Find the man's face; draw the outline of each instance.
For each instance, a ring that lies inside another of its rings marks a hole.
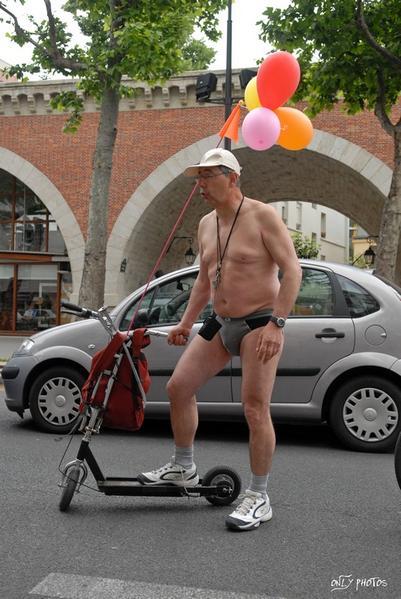
[[[232,181],[236,178],[234,173],[225,174],[217,165],[216,167],[200,168],[198,174],[197,178],[199,185],[201,194],[204,199],[213,203],[222,201],[226,196],[230,188]]]

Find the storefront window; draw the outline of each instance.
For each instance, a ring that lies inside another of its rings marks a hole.
[[[0,168],[0,334],[7,335],[29,334],[60,324],[60,311],[59,306],[61,297],[68,297],[72,285],[70,268],[65,243],[56,222],[42,201],[21,181]]]
[[[0,331],[12,330],[13,314],[13,301],[14,279],[14,265],[0,265]]]
[[[35,252],[66,254],[64,241],[56,223],[43,203],[30,189],[19,180],[5,171],[0,169],[0,251]]]
[[[4,171],[0,170],[0,250],[8,250],[12,243],[12,232],[13,210],[13,203],[12,199],[13,193],[13,177]]]
[[[18,265],[18,273],[16,302],[17,310],[17,315],[16,330],[42,330],[55,325],[57,319],[56,315],[57,311],[57,265]]]
[[[7,250],[9,249],[11,245],[12,233],[12,226],[10,222],[0,222],[0,251],[3,250]]]

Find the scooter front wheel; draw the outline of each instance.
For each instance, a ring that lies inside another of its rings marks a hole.
[[[217,466],[217,467],[210,469],[202,479],[202,486],[210,486],[221,487],[221,493],[217,493],[212,495],[205,495],[206,500],[210,503],[217,506],[223,506],[231,504],[239,495],[241,488],[241,480],[237,472],[231,468],[223,466]],[[227,493],[223,493],[223,489],[228,489]]]
[[[62,492],[59,504],[60,511],[66,511],[69,507],[72,499],[76,490],[80,477],[81,473],[81,469],[79,465],[74,465],[66,471],[64,475],[64,479],[62,487]]]

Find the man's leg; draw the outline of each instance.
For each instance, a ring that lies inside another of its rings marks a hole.
[[[261,522],[266,522],[272,518],[272,511],[266,490],[268,475],[271,469],[272,459],[275,448],[275,435],[270,413],[270,403],[277,367],[281,352],[264,364],[257,359],[256,347],[261,329],[256,329],[244,336],[241,345],[242,380],[242,399],[245,415],[249,429],[249,447],[251,471],[252,476],[249,487],[245,492],[242,502],[237,507],[226,519],[226,525],[229,529],[238,530],[252,530],[258,527]]]
[[[220,335],[216,334],[212,341],[207,341],[198,335],[194,338],[181,357],[167,386],[170,403],[171,421],[175,444],[175,454],[172,460],[162,467],[152,471],[139,474],[137,480],[143,484],[173,484],[187,487],[194,486],[199,482],[196,466],[193,462],[193,444],[198,422],[198,416],[195,393],[205,382],[219,372],[229,360],[230,355],[221,343]]]
[[[241,392],[245,415],[250,433],[249,443],[250,461],[252,473],[257,476],[263,476],[270,472],[275,446],[275,434],[270,412],[270,404],[278,363],[281,355],[281,351],[265,364],[257,359],[256,346],[261,329],[255,329],[244,337],[241,344],[242,384]]]
[[[230,355],[224,347],[218,332],[211,341],[207,341],[197,334],[179,360],[172,376],[167,385],[167,391],[170,402],[171,423],[176,447],[188,447],[193,444],[198,422],[198,414],[195,393],[201,387],[211,378],[221,371],[230,358]]]

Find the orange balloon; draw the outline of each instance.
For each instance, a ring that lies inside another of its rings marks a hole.
[[[280,107],[274,111],[280,120],[281,132],[279,137],[276,143],[282,147],[289,150],[301,150],[308,146],[313,137],[313,127],[309,118],[302,111],[289,107]]]

